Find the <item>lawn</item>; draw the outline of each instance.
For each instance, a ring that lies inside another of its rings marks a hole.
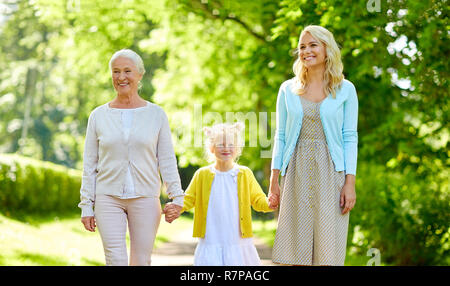
[[[80,221],[79,214],[61,218],[56,216],[43,218],[33,218],[29,216],[19,220],[10,218],[0,214],[0,265],[7,266],[68,266],[72,265],[81,266],[85,266],[104,265],[104,255],[101,240],[98,231],[93,233],[86,231]],[[190,219],[182,216],[171,224],[167,223],[162,219],[156,239],[155,246],[156,247],[169,240],[172,234],[182,229],[193,227]],[[128,250],[129,248],[129,239],[127,234]]]
[[[82,225],[78,214],[60,218],[56,216],[48,216],[44,218],[27,216],[17,219],[13,219],[0,214],[0,265],[19,266],[87,266],[104,265],[104,254],[99,232],[93,233],[86,231]],[[162,218],[156,239],[155,248],[168,241],[172,235],[183,229],[192,228],[192,217],[182,216],[171,224],[166,223]],[[263,221],[254,219],[253,224],[254,234],[264,241],[267,245],[272,246],[275,234],[276,220]],[[360,266],[365,266],[372,257],[363,255],[359,255],[348,249],[345,265]],[[127,233],[127,242],[129,250],[129,238]]]

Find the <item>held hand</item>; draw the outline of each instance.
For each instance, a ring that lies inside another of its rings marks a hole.
[[[181,213],[182,207],[172,203],[168,203],[164,208],[163,212],[165,215],[165,221],[169,223],[170,223],[179,217]]]
[[[268,202],[269,208],[273,209],[274,210],[278,208],[279,201],[279,197],[273,194],[269,194],[268,198]]]
[[[275,181],[270,184],[269,191],[268,199],[270,208],[275,209],[278,207],[280,198],[280,188],[278,182],[279,181]]]
[[[343,207],[342,214],[346,214],[354,208],[356,201],[356,197],[355,188],[354,184],[345,184],[341,192],[340,199],[340,205],[342,209]]]
[[[94,216],[86,216],[88,217],[83,217],[81,218],[81,222],[82,222],[86,230],[93,232],[95,232],[96,225],[96,221]]]

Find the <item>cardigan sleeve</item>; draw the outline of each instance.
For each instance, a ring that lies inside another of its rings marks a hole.
[[[342,131],[344,144],[344,158],[345,174],[351,174],[356,175],[357,159],[357,153],[358,135],[357,131],[358,115],[358,100],[356,90],[353,84],[349,88],[349,94],[344,104],[344,116],[343,127]]]
[[[274,140],[274,146],[272,156],[271,169],[276,169],[280,170],[282,168],[283,152],[285,144],[285,131],[287,116],[287,111],[285,101],[285,82],[280,86],[277,98],[276,107],[276,128]]]
[[[87,127],[86,134],[84,150],[83,161],[83,167],[82,182],[80,192],[80,197],[81,201],[78,205],[82,211],[82,217],[90,216],[94,216],[95,191],[96,183],[97,168],[98,158],[98,140],[96,131],[95,116],[95,111],[90,114]]]
[[[177,166],[177,162],[173,147],[170,129],[168,119],[166,114],[161,108],[161,119],[162,123],[160,131],[158,138],[157,149],[157,155],[158,165],[163,181],[167,188],[166,191],[168,195],[169,199],[173,199],[173,203],[182,206],[184,193],[181,187],[181,182]]]
[[[198,189],[200,183],[199,176],[199,171],[196,171],[188,187],[185,192],[184,201],[183,205],[182,212],[187,211],[191,209],[195,206],[196,201],[197,187]]]
[[[255,177],[252,171],[249,169],[247,172],[249,178],[248,178],[250,185],[250,196],[251,204],[254,210],[261,212],[268,212],[275,211],[269,207],[268,200],[266,195],[263,191],[261,187]]]

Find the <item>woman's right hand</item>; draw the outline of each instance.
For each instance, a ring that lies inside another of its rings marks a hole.
[[[280,195],[280,188],[278,182],[276,183],[271,183],[270,186],[269,195],[268,193],[269,206],[270,208],[275,209],[278,207]]]
[[[273,209],[277,208],[279,203],[280,197],[280,187],[278,181],[279,174],[279,170],[274,169],[271,174],[269,190],[268,198],[269,202],[269,207]]]
[[[95,232],[96,222],[95,218],[96,217],[92,216],[81,217],[81,222],[82,222],[86,230],[93,232]]]

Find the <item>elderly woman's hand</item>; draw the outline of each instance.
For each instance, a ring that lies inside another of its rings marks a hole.
[[[92,216],[81,217],[81,222],[82,222],[86,230],[93,232],[95,232],[96,222],[95,218],[96,217]]]
[[[168,203],[164,208],[163,213],[165,214],[165,218],[166,222],[170,223],[179,217],[181,213],[182,207],[178,205],[172,203]]]

